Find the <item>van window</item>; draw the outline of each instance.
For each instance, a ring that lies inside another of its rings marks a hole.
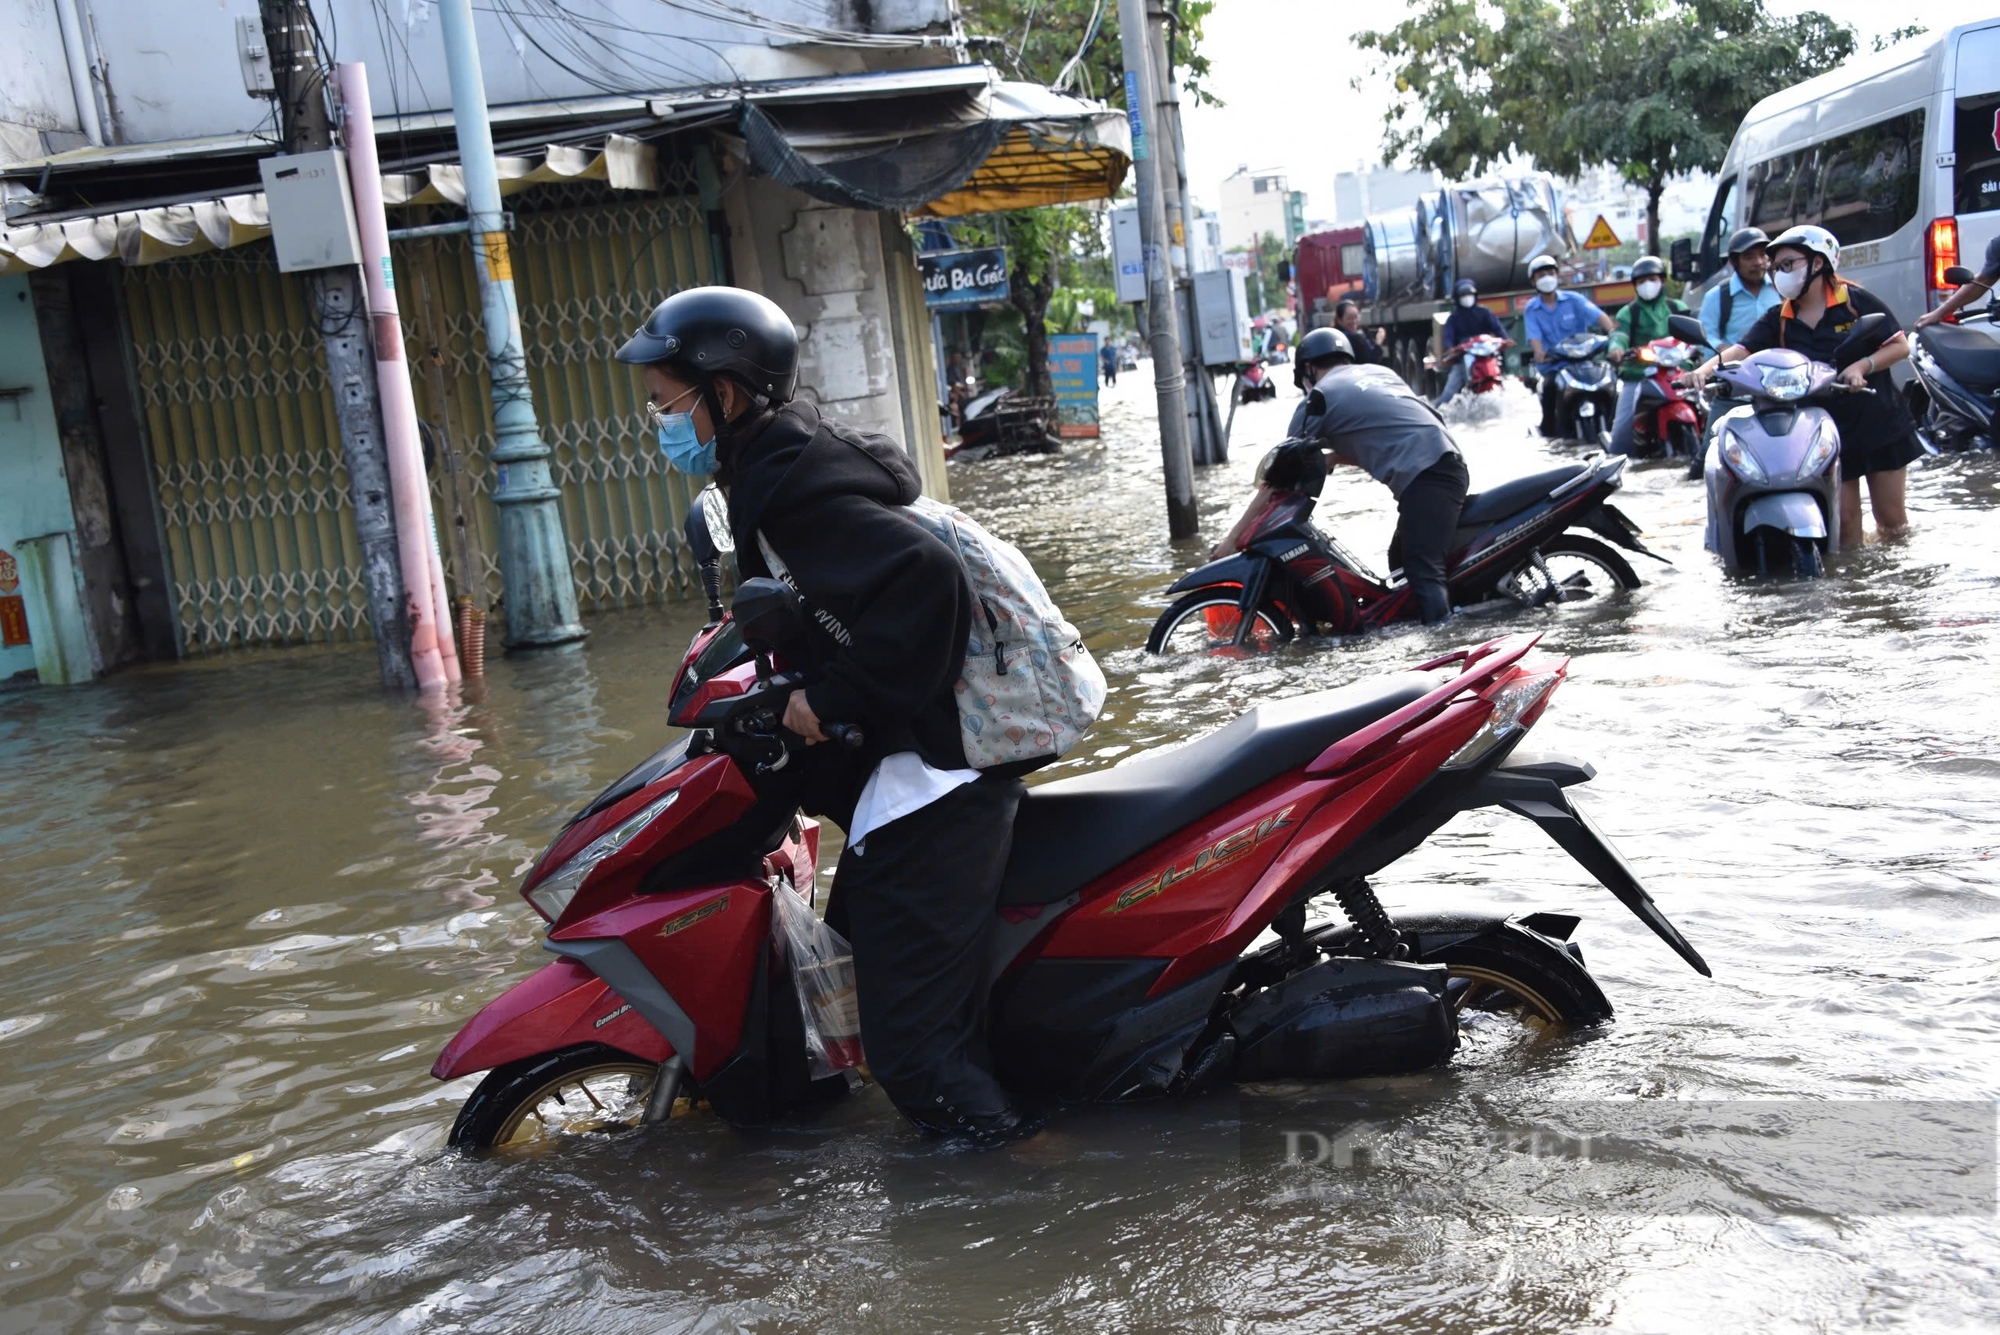
[[[1892,234],[1916,217],[1923,160],[1923,111],[1918,109],[1756,164],[1745,172],[1746,220],[1773,236],[1795,225],[1815,224],[1831,230],[1843,245],[1876,240]]]
[[[1715,272],[1730,238],[1738,227],[1736,220],[1738,203],[1737,178],[1732,175],[1719,185],[1700,248],[1704,263],[1704,272]]]
[[[1966,214],[2000,209],[2000,96],[1961,100],[1957,107],[1954,145],[1956,161],[1955,174],[1955,213]]]

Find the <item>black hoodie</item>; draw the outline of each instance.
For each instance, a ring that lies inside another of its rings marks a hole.
[[[901,511],[922,492],[909,454],[890,439],[825,422],[812,404],[794,401],[730,451],[730,518],[739,570],[745,579],[771,574],[756,540],[759,530],[783,562],[816,621],[813,638],[819,681],[805,692],[813,711],[824,722],[860,724],[867,738],[864,760],[912,749],[934,768],[958,769],[966,766],[955,695],[970,630],[973,601],[955,553]]]

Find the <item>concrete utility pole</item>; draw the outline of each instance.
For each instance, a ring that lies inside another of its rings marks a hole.
[[[1193,280],[1196,218],[1189,197],[1178,93],[1173,74],[1166,5],[1162,0],[1148,0],[1148,39],[1155,70],[1159,133],[1154,147],[1159,156],[1163,190],[1166,195],[1169,223],[1179,240],[1180,263],[1176,266],[1181,308],[1186,313],[1183,355],[1191,458],[1196,464],[1213,465],[1227,462],[1226,437],[1215,400],[1213,382],[1204,364],[1201,336],[1201,314]]]
[[[1119,15],[1141,239],[1146,271],[1149,338],[1154,366],[1170,535],[1175,540],[1195,536],[1199,525],[1193,490],[1184,378],[1179,344],[1177,307],[1169,251],[1169,233],[1158,158],[1152,150],[1158,113],[1153,63],[1150,57],[1145,0],[1119,0]]]
[[[560,494],[549,468],[549,449],[540,437],[524,358],[506,220],[503,212],[470,0],[440,0],[439,9],[485,330],[496,434],[492,462],[507,643],[508,647],[547,647],[583,639],[560,507]]]
[[[359,273],[355,268],[331,268],[309,274],[314,308],[332,385],[358,540],[370,622],[384,686],[406,690],[416,686],[406,588],[403,580],[378,390]],[[327,72],[318,64],[307,0],[260,0],[260,15],[269,49],[282,130],[288,152],[314,152],[332,146],[332,127],[326,100]]]

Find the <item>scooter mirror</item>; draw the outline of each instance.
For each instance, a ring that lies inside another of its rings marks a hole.
[[[719,551],[710,533],[703,505],[697,504],[690,506],[684,522],[684,533],[690,550],[697,564],[704,566],[719,559]]]
[[[1953,286],[1962,286],[1975,281],[1976,276],[1970,268],[1963,266],[1951,266],[1946,269],[1942,275],[1945,282]]]
[[[1705,347],[1712,346],[1704,326],[1698,318],[1686,315],[1676,314],[1669,316],[1668,324],[1670,333],[1680,341]]]
[[[798,595],[786,584],[775,578],[759,577],[742,582],[735,593],[732,609],[734,620],[746,642],[760,649],[778,649],[803,635],[806,627],[803,605]]]
[[[1834,350],[1833,363],[1837,368],[1842,369],[1872,354],[1899,331],[1888,313],[1877,312],[1862,317],[1855,323],[1847,336]]]

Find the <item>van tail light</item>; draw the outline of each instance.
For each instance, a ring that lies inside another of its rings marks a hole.
[[[1926,233],[1926,272],[1931,293],[1930,305],[1934,306],[1957,287],[1945,278],[1946,270],[1959,264],[1959,245],[1958,230],[1955,217],[1943,217],[1932,221]]]

